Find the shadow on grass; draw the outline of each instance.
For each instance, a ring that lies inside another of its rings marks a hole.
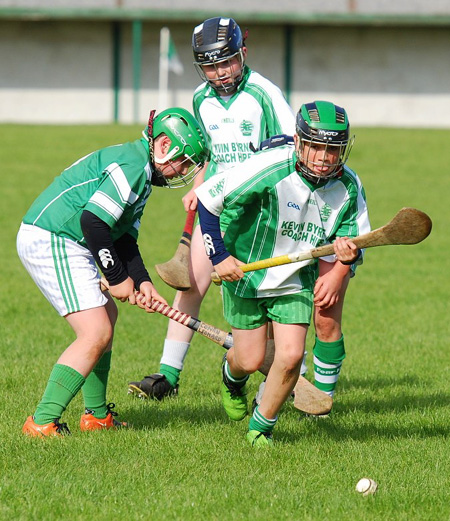
[[[377,376],[373,378],[362,378],[342,379],[342,384],[338,389],[336,394],[337,400],[337,408],[343,407],[343,410],[354,410],[355,412],[380,413],[414,411],[418,412],[431,409],[437,409],[450,405],[450,393],[439,390],[430,389],[430,382],[417,376],[406,375],[401,377],[395,377]],[[342,405],[339,404],[339,396],[342,396]],[[359,395],[354,393],[359,391]]]
[[[199,425],[212,424],[228,421],[225,413],[221,405],[198,403],[194,404],[188,400],[177,397],[167,399],[163,403],[152,400],[141,400],[130,397],[120,402],[120,416],[126,421],[135,429],[150,429],[154,428],[163,429],[177,423],[182,424]]]
[[[423,439],[449,436],[450,432],[449,412],[450,393],[439,391],[427,391],[426,382],[417,377],[406,376],[398,379],[384,377],[371,379],[354,379],[350,382],[345,382],[328,418],[312,418],[299,413],[299,422],[302,428],[301,438],[314,438],[318,436],[325,436],[335,441],[346,441],[351,440],[368,442],[372,439]],[[294,442],[299,439],[294,432],[280,432],[281,438],[287,442]],[[362,391],[359,395],[354,392],[359,389]],[[293,410],[285,410],[288,414],[292,414]]]
[[[450,393],[439,391],[427,393],[426,381],[416,376],[406,376],[399,378],[382,377],[342,380],[342,389],[338,390],[337,399],[329,419],[307,419],[289,403],[284,406],[280,416],[281,420],[277,428],[277,439],[286,443],[297,443],[301,440],[323,437],[336,441],[368,441],[381,438],[386,439],[407,438],[423,439],[439,437],[448,437],[450,433],[450,424],[441,414],[450,402]],[[181,427],[192,426],[222,424],[229,422],[223,409],[216,397],[204,395],[200,392],[196,397],[191,394],[170,398],[162,402],[143,400],[128,396],[120,400],[120,419],[124,419],[136,430],[167,429],[177,425]],[[292,415],[298,415],[298,430],[283,430],[283,418],[292,419]]]
[[[308,424],[301,433],[287,432],[281,428],[277,433],[279,440],[288,443],[298,442],[299,438],[303,440],[322,438],[326,437],[336,442],[347,441],[358,441],[365,443],[375,440],[381,440],[412,439],[421,440],[433,438],[448,437],[450,433],[450,427],[442,421],[439,425],[433,421],[428,424],[423,418],[419,421],[415,420],[409,421],[405,417],[401,423],[396,416],[385,418],[381,421],[374,415],[362,418],[355,414],[351,423],[341,421],[341,412],[328,419],[310,419],[300,416],[300,422],[314,422],[313,426]]]
[[[354,377],[348,377],[344,375],[341,375],[338,386],[339,390],[349,391],[355,388],[374,391],[384,388],[401,387],[401,386],[412,387],[422,386],[427,383],[417,375],[404,375],[396,377],[390,377],[383,375],[377,375],[373,377],[366,377],[362,378]]]

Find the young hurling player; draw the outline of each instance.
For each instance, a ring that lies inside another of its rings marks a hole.
[[[250,420],[247,438],[253,446],[271,445],[273,429],[283,403],[290,394],[297,380],[313,303],[316,261],[307,261],[244,274],[238,265],[270,257],[313,248],[324,243],[334,242],[337,261],[329,270],[348,271],[362,254],[349,238],[369,230],[367,207],[359,179],[345,164],[353,141],[349,136],[349,124],[345,110],[329,102],[317,101],[302,106],[297,116],[295,146],[282,146],[259,152],[247,161],[244,168],[238,167],[208,180],[196,190],[199,201],[199,216],[206,249],[216,271],[223,281],[224,314],[233,329],[234,345],[225,356],[222,368],[222,399],[225,410],[232,420],[241,421],[247,414],[246,383],[250,374],[256,371],[264,361],[268,320],[272,321],[276,348],[274,360],[267,377],[264,393]],[[219,218],[225,208],[236,212],[236,217],[228,227],[226,235],[222,239]],[[330,294],[340,288],[324,288]]]
[[[317,268],[317,278],[314,288],[314,303],[313,320],[315,328],[315,341],[313,349],[314,377],[315,386],[333,398],[345,355],[344,337],[342,333],[342,318],[344,299],[350,278],[355,275],[357,265],[352,265],[350,271],[335,259],[335,255],[330,257],[318,259]],[[261,143],[260,150],[271,148],[284,144],[295,145],[292,136],[279,135],[268,139]],[[260,385],[257,393],[253,401],[253,406],[258,405],[261,401],[265,385],[265,379]],[[305,374],[307,369],[305,360],[307,353],[305,350],[301,368],[301,375]],[[267,350],[274,350],[273,340],[268,340]],[[364,193],[360,195],[365,198]]]
[[[261,141],[273,135],[282,133],[292,135],[295,130],[295,117],[279,88],[259,74],[251,70],[245,63],[247,52],[241,30],[233,19],[216,17],[205,21],[194,29],[192,40],[195,67],[204,82],[195,91],[193,102],[194,112],[207,136],[210,159],[204,170],[195,180],[194,188],[182,199],[186,210],[197,208],[197,198],[194,191],[204,180],[224,172],[253,155],[251,144],[258,146]],[[141,381],[130,382],[128,391],[142,398],[153,398],[160,399],[176,391],[186,355],[194,332],[176,322],[170,321],[158,373],[146,377]],[[183,292],[178,291],[173,304],[175,308],[194,316],[198,316],[201,303],[210,285],[211,264],[205,253],[198,225],[193,234],[191,245],[190,271],[191,289]],[[231,212],[225,211],[220,218],[223,232],[233,217]],[[241,175],[241,170],[235,170],[236,175]]]
[[[81,431],[115,428],[127,425],[114,419],[117,414],[106,400],[107,381],[110,368],[113,333],[118,311],[112,297],[135,304],[149,312],[152,298],[165,302],[153,285],[140,255],[137,242],[140,219],[153,186],[186,186],[203,167],[206,151],[203,133],[194,117],[185,109],[170,109],[162,112],[153,121],[153,112],[143,137],[133,142],[101,149],[79,160],[65,170],[34,202],[24,217],[17,238],[17,248],[20,259],[38,287],[60,315],[65,318],[75,333],[76,339],[62,354],[53,368],[43,396],[33,416],[28,416],[22,431],[29,436],[58,436],[69,433],[68,425],[59,422],[62,414],[79,390],[83,391],[85,411],[80,420]],[[101,293],[97,263],[109,283],[110,293]]]

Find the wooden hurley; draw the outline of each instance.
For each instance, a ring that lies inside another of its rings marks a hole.
[[[174,255],[170,260],[162,264],[155,265],[155,269],[162,280],[167,284],[177,290],[184,291],[190,289],[189,262],[191,241],[194,222],[195,218],[196,210],[189,210],[187,216],[181,239]]]
[[[395,215],[391,221],[382,227],[365,234],[351,239],[358,248],[363,249],[379,246],[392,245],[405,245],[416,244],[422,241],[430,234],[432,227],[432,222],[429,216],[422,211],[412,208],[403,208]],[[277,266],[318,258],[334,254],[334,249],[332,244],[328,244],[305,252],[303,251],[257,261],[239,266],[244,273]],[[215,284],[220,285],[222,281],[215,271],[210,276]]]

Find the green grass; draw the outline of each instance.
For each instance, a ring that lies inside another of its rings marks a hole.
[[[290,403],[284,406],[275,434],[276,444],[272,451],[253,451],[245,442],[246,421],[235,425],[227,420],[220,403],[220,360],[224,350],[200,336],[195,338],[183,372],[179,397],[160,403],[145,403],[126,396],[127,381],[157,370],[168,319],[159,315],[147,315],[133,307],[121,303],[108,397],[134,428],[120,432],[79,433],[78,423],[83,403],[78,395],[63,416],[74,433],[69,438],[40,440],[23,438],[20,431],[26,416],[32,413],[43,392],[51,368],[72,337],[69,327],[44,300],[19,262],[15,250],[15,237],[21,218],[33,200],[64,167],[93,149],[138,137],[140,128],[123,126],[51,127],[2,125],[0,129],[1,208],[0,237],[3,249],[0,285],[2,289],[0,357],[1,362],[0,411],[0,517],[7,519],[95,519],[260,520],[446,520],[450,518],[450,473],[449,438],[450,422],[449,285],[448,238],[450,178],[446,156],[450,131],[359,129],[349,164],[360,174],[366,189],[373,228],[385,224],[403,205],[426,210],[433,219],[433,233],[424,243],[414,246],[388,247],[370,250],[347,294],[344,322],[347,352],[332,417],[322,421],[303,419]],[[153,265],[168,260],[174,252],[185,220],[180,191],[155,189],[145,212],[140,242],[141,250],[161,293],[171,301],[174,291],[159,281]],[[202,320],[228,330],[222,315],[219,292],[212,286],[201,309]],[[362,476],[372,477],[380,484],[376,496],[364,498],[353,489]],[[253,395],[262,377],[254,374],[250,386]],[[307,349],[311,352],[312,334],[310,330]]]

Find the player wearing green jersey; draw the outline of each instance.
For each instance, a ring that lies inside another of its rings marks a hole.
[[[314,248],[325,243],[334,242],[337,262],[333,262],[330,271],[337,270],[336,281],[343,281],[342,272],[348,272],[362,255],[350,238],[370,230],[364,191],[356,174],[345,165],[353,142],[349,134],[349,124],[345,110],[329,102],[317,101],[302,106],[297,116],[295,146],[282,146],[257,153],[245,163],[245,168],[238,167],[211,178],[196,190],[201,225],[206,251],[223,283],[224,314],[233,331],[234,345],[224,358],[222,393],[223,404],[229,417],[237,421],[244,419],[247,414],[246,383],[250,374],[256,371],[264,361],[268,321],[272,321],[276,346],[274,361],[268,374],[261,402],[255,409],[249,425],[248,439],[253,446],[272,445],[272,431],[276,423],[278,413],[297,381],[313,304],[313,295],[316,276],[316,261],[307,261],[243,274],[240,264]],[[237,217],[231,222],[224,237],[220,233],[220,215],[227,208],[235,212]],[[339,285],[324,289],[331,302],[340,289]]]
[[[204,82],[195,90],[193,102],[194,112],[207,137],[210,159],[203,172],[196,178],[193,189],[184,196],[183,201],[186,211],[197,208],[197,198],[194,191],[203,181],[241,163],[253,155],[252,144],[257,147],[262,140],[277,134],[293,134],[295,130],[295,117],[279,88],[271,82],[245,65],[247,50],[241,30],[233,19],[216,17],[207,20],[194,28],[192,40],[195,67]],[[192,330],[170,320],[161,358],[159,372],[146,377],[142,381],[129,382],[129,392],[134,393],[140,397],[161,399],[177,390],[179,379],[193,334]],[[202,301],[211,283],[210,274],[212,267],[203,247],[200,228],[197,226],[193,234],[190,251],[190,274],[191,288],[187,291],[178,291],[173,303],[174,307],[193,316],[198,316]],[[223,231],[233,217],[231,213],[221,217]],[[239,176],[241,170],[234,170]]]
[[[67,425],[59,421],[65,409],[81,388],[83,393],[85,409],[80,421],[80,429],[84,431],[122,427],[126,424],[115,419],[114,404],[107,404],[106,395],[114,328],[118,311],[112,297],[135,304],[150,313],[152,299],[165,302],[153,285],[141,257],[137,242],[140,220],[153,185],[174,187],[187,185],[202,168],[206,153],[204,135],[195,118],[185,109],[167,109],[154,118],[153,110],[143,137],[133,142],[104,148],[82,158],[66,169],[34,202],[23,219],[17,238],[17,246],[20,259],[39,288],[58,313],[65,318],[75,333],[76,339],[62,354],[53,368],[45,392],[33,416],[29,416],[21,430],[29,436],[58,436],[69,433]],[[109,284],[109,293],[100,291],[98,265]]]

